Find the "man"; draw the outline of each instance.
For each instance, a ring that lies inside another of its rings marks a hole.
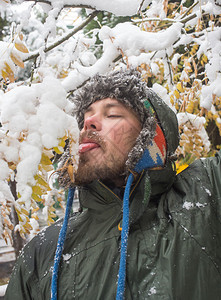
[[[115,71],[105,75],[95,75],[74,97],[76,108],[76,115],[81,133],[79,150],[80,160],[78,170],[75,176],[75,185],[79,185],[79,196],[83,212],[70,218],[58,275],[58,299],[116,299],[118,274],[121,255],[122,203],[126,193],[125,184],[132,178],[132,184],[128,191],[130,204],[129,223],[129,234],[127,243],[126,274],[124,299],[184,300],[216,300],[221,298],[221,225],[220,211],[221,199],[220,173],[220,152],[216,157],[197,161],[176,177],[174,162],[174,154],[179,142],[177,119],[172,110],[150,89],[141,80],[139,73],[133,70]],[[25,247],[16,265],[6,293],[6,299],[50,299],[51,280],[55,252],[61,220],[42,232]],[[67,184],[67,174],[63,174],[62,179]]]

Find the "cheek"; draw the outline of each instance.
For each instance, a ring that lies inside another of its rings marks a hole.
[[[120,126],[118,125],[111,129],[106,136],[106,139],[110,147],[115,153],[118,152],[123,155],[128,154],[128,153],[134,145],[137,137],[139,133],[134,127],[130,126]]]

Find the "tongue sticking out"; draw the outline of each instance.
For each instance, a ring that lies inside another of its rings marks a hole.
[[[96,143],[90,142],[88,143],[83,143],[79,145],[79,153],[83,153],[93,149],[96,148],[101,147]]]

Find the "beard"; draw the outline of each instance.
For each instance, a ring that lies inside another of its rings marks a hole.
[[[105,140],[101,137],[95,132],[89,131],[80,137],[80,142],[85,137],[89,138],[93,138],[93,141],[98,143],[100,146],[99,150],[94,153],[90,151],[89,153],[83,153],[80,155],[78,168],[76,173],[74,174],[75,180],[75,184],[79,186],[88,184],[95,180],[109,181],[113,182],[120,179],[122,181],[125,176],[125,166],[126,158],[124,158],[118,153],[116,149],[107,149],[106,145]]]
[[[95,180],[110,181],[116,181],[114,180],[120,178],[124,177],[125,163],[126,162],[117,162],[111,154],[110,161],[114,161],[114,163],[112,163],[108,162],[97,165],[89,163],[84,163],[84,159],[80,159],[79,162],[79,166],[77,171],[75,175],[75,184],[78,185],[85,185]]]

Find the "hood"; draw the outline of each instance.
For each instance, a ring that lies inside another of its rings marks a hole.
[[[93,103],[101,99],[110,98],[116,99],[121,102],[126,106],[134,110],[140,120],[142,125],[142,129],[136,141],[135,145],[129,154],[126,163],[125,172],[127,176],[130,171],[135,169],[135,167],[144,155],[145,150],[149,160],[153,160],[147,167],[164,166],[173,155],[179,143],[178,122],[175,114],[170,108],[152,89],[148,88],[145,82],[143,81],[140,73],[134,69],[122,70],[112,71],[104,75],[98,74],[92,78],[81,88],[72,95],[72,100],[75,104],[75,108],[73,112],[76,116],[80,130],[83,128],[84,114],[87,108]]]
[[[179,134],[178,121],[176,115],[172,109],[151,89],[148,89],[148,99],[151,103],[153,107],[157,117],[158,122],[162,130],[166,140],[167,148],[167,158],[170,159],[174,154],[179,144]]]

